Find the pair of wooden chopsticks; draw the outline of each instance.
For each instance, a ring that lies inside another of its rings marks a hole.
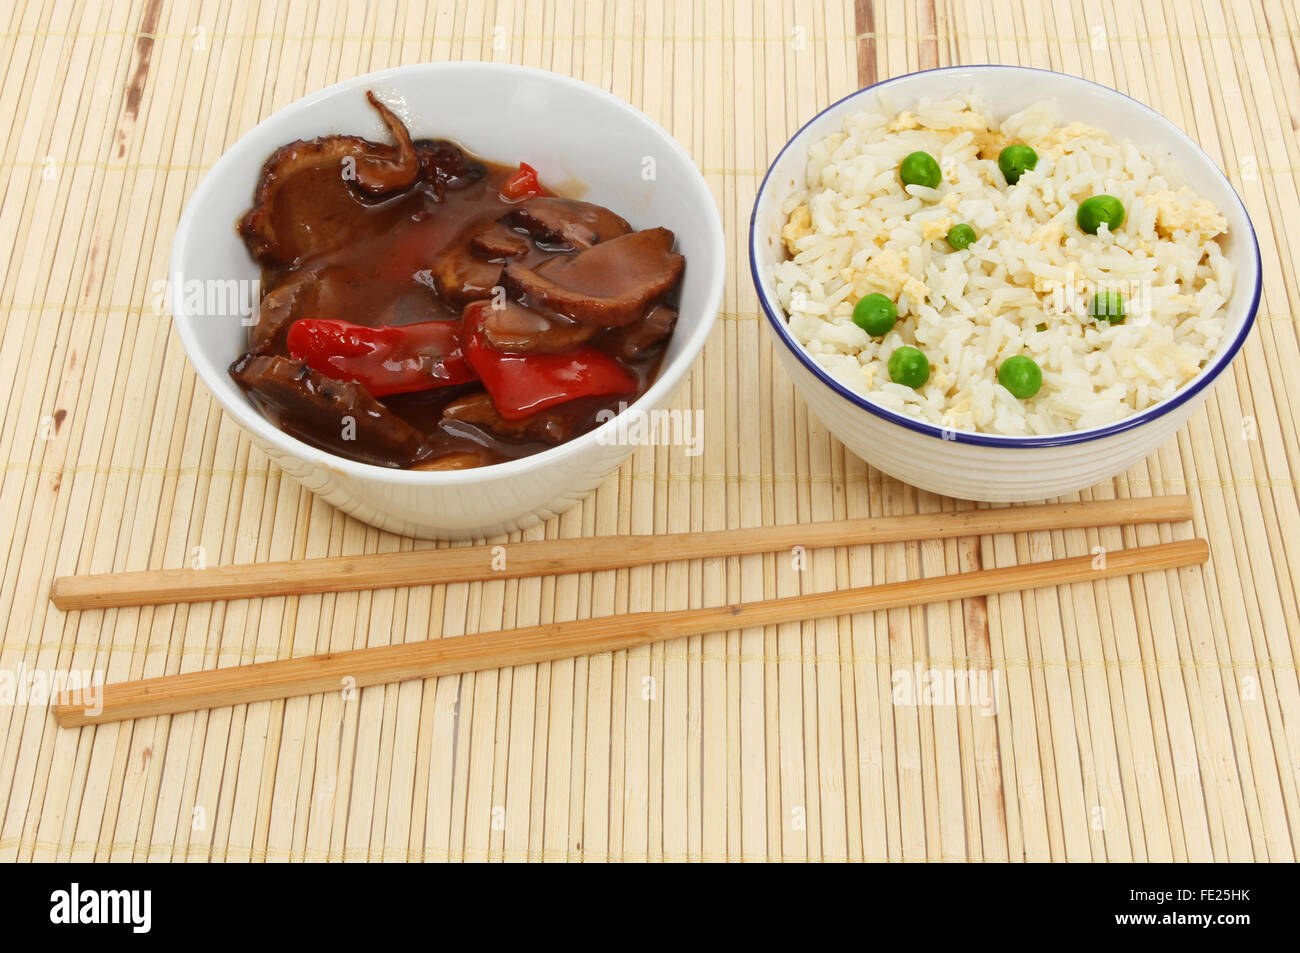
[[[89,711],[83,698],[61,697],[54,713],[61,726],[78,726],[450,674],[505,667],[623,649],[684,636],[1096,580],[1202,563],[1209,557],[1206,541],[1195,539],[1109,552],[1102,561],[1091,555],[823,593],[696,609],[612,616],[238,666],[103,686]],[[61,609],[86,609],[395,587],[613,569],[668,561],[808,548],[1185,520],[1193,515],[1189,497],[1168,497],[1004,508],[697,533],[513,543],[504,547],[478,546],[192,570],[169,570],[56,578],[51,599]]]

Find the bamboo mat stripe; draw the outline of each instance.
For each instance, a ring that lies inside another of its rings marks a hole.
[[[824,0],[418,3],[19,0],[0,16],[0,601],[0,860],[711,860],[1294,860],[1300,847],[1300,490],[1299,247],[1287,234],[1300,212],[1300,12],[1287,0]],[[1080,74],[1148,102],[1190,133],[1230,176],[1256,224],[1265,263],[1261,319],[1240,356],[1187,426],[1146,462],[1074,498],[1109,499],[1188,491],[1196,501],[1195,525],[1087,529],[808,552],[805,563],[772,553],[551,578],[63,614],[46,602],[54,575],[410,550],[425,545],[356,523],[306,492],[255,451],[196,382],[162,306],[172,230],[205,169],[258,120],[325,84],[386,66],[450,58],[515,62],[577,76],[629,100],[674,133],[706,174],[731,243],[722,317],[676,406],[704,412],[703,454],[646,446],[579,507],[512,540],[698,530],[967,508],[887,479],[844,450],[797,399],[761,328],[744,250],[750,209],[766,164],[804,120],[859,86],[916,69],[990,61]],[[678,609],[978,569],[1189,537],[1208,538],[1213,559],[1202,567],[829,620],[719,633],[612,654],[68,731],[57,729],[31,678],[25,704],[12,703],[18,675],[99,670],[108,681],[621,612]],[[911,703],[897,691],[931,673],[996,687],[990,703]]]

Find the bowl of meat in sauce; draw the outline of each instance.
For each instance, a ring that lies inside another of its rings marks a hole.
[[[179,336],[201,380],[257,446],[301,483],[350,515],[393,532],[432,538],[470,538],[513,531],[559,513],[597,486],[633,449],[618,418],[667,407],[705,341],[720,304],[725,267],[721,224],[710,190],[686,151],[645,115],[607,92],[558,74],[501,64],[445,63],[399,67],[350,80],[309,95],[262,122],[227,151],[198,186],[178,226],[172,254],[172,304]]]

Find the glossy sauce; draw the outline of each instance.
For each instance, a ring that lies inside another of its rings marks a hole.
[[[421,177],[408,190],[378,201],[365,201],[343,183],[336,166],[299,172],[280,194],[271,219],[276,229],[309,229],[337,247],[307,257],[289,266],[263,266],[264,295],[303,270],[319,271],[311,317],[342,320],[372,326],[459,319],[462,311],[442,299],[434,289],[429,268],[437,254],[474,222],[496,220],[512,208],[498,190],[514,170],[466,156],[483,177],[460,188],[449,188],[441,195]],[[324,421],[278,413],[251,391],[261,407],[283,430],[310,444],[339,455],[385,466],[453,466],[495,463],[537,453],[554,445],[545,441],[506,437],[484,426],[442,417],[447,403],[483,389],[477,382],[382,398],[382,404],[428,437],[419,460],[404,460],[342,439],[335,420]],[[642,394],[657,375],[663,348],[640,360],[620,360],[638,381],[636,393],[571,401],[552,410],[566,418],[570,438],[593,428],[601,411],[618,409]],[[559,255],[573,256],[574,248],[548,246],[528,237],[529,252],[516,260],[531,268]],[[598,336],[591,345],[611,353]],[[284,354],[283,344],[272,351]]]

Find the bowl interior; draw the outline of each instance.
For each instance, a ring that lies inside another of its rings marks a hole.
[[[393,471],[348,461],[303,444],[273,427],[229,377],[225,369],[246,347],[248,330],[239,308],[229,307],[228,282],[257,280],[260,272],[236,232],[236,221],[250,205],[263,161],[279,146],[297,139],[345,132],[387,142],[387,133],[363,93],[370,88],[403,118],[414,137],[449,138],[479,157],[512,165],[524,160],[538,169],[543,181],[564,193],[609,206],[638,228],[662,225],[674,231],[687,264],[679,296],[679,324],[667,348],[658,379],[640,400],[648,405],[667,398],[702,347],[719,305],[725,268],[720,220],[710,191],[688,154],[663,130],[630,105],[585,83],[542,71],[489,63],[440,63],[400,67],[352,79],[310,95],[265,120],[232,146],[205,177],[187,206],[176,235],[171,265],[173,309],[178,330],[196,370],[223,406],[247,428],[295,456],[343,470],[361,470],[376,478],[430,482],[466,480],[474,471]],[[596,437],[595,430],[552,450],[486,469],[522,467]]]
[[[774,333],[801,361],[846,400],[908,428],[943,439],[985,444],[1048,445],[1079,441],[1132,427],[1191,396],[1218,374],[1237,352],[1253,321],[1261,288],[1258,243],[1244,205],[1213,161],[1175,125],[1146,105],[1108,88],[1074,76],[1021,67],[973,66],[932,70],[898,77],[857,92],[826,109],[800,130],[774,162],[757,198],[751,229],[751,254],[756,288]],[[1055,437],[1029,438],[947,431],[916,419],[895,414],[842,387],[817,365],[790,333],[775,290],[774,269],[783,256],[780,233],[785,221],[782,204],[804,184],[809,146],[839,129],[846,115],[881,106],[894,109],[913,107],[923,98],[938,98],[973,89],[982,92],[990,110],[999,120],[1043,99],[1056,102],[1058,122],[1084,121],[1134,143],[1155,161],[1165,157],[1179,181],[1214,202],[1229,222],[1228,238],[1221,243],[1236,272],[1236,281],[1225,311],[1225,333],[1216,353],[1196,377],[1171,398],[1115,424]]]

